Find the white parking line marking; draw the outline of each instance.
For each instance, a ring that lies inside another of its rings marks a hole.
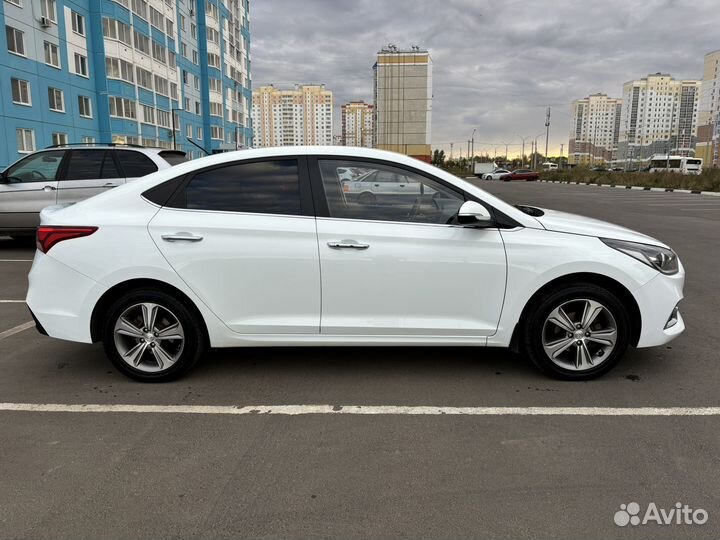
[[[1,340],[16,334],[34,326],[35,326],[34,321],[29,321],[19,325],[6,331],[0,332],[0,340]]]
[[[0,303],[25,303],[25,300],[0,300]]]
[[[0,262],[33,262],[33,260],[31,259],[0,259]]]
[[[459,415],[482,416],[720,416],[720,407],[538,407],[458,407],[436,406],[388,406],[380,405],[358,406],[316,405],[236,406],[188,405],[141,405],[119,404],[53,404],[31,403],[0,403],[0,411],[23,412],[101,413],[158,413],[181,414],[238,415],[284,415],[337,414],[364,415]]]

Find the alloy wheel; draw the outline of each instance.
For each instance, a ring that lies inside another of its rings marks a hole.
[[[167,370],[175,364],[182,354],[185,341],[185,336],[183,328],[177,316],[164,306],[150,302],[145,302],[132,305],[124,310],[116,322],[114,328],[114,341],[117,351],[124,362],[135,369],[149,373],[153,373]]]
[[[615,348],[618,337],[617,323],[609,309],[601,303],[595,300],[582,298],[566,301],[551,311],[544,322],[542,334],[542,346],[549,359],[558,366],[564,369],[576,371],[586,371],[596,368],[608,359]]]

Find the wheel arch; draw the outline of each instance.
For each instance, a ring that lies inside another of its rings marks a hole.
[[[515,326],[511,340],[510,349],[517,351],[519,347],[518,341],[521,329],[528,319],[528,314],[543,295],[549,291],[574,283],[589,283],[606,289],[616,295],[627,309],[631,324],[631,330],[630,343],[634,346],[638,344],[642,326],[642,319],[639,306],[633,295],[623,284],[612,278],[605,275],[588,272],[579,272],[564,275],[556,278],[542,285],[527,301]]]
[[[92,311],[90,326],[91,338],[92,342],[95,343],[101,340],[102,326],[103,319],[102,314],[106,313],[113,303],[124,295],[134,290],[146,288],[150,288],[164,292],[172,296],[182,303],[198,317],[202,324],[206,343],[209,343],[209,335],[206,321],[202,314],[193,301],[182,291],[176,287],[160,280],[144,278],[137,278],[118,283],[109,289],[100,297]]]

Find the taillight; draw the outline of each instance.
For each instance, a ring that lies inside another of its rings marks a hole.
[[[61,241],[88,236],[94,233],[99,227],[54,226],[41,226],[37,229],[36,238],[37,249],[44,253],[46,253],[55,245]]]

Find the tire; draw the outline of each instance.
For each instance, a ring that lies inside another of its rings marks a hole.
[[[163,382],[175,379],[188,371],[197,362],[207,349],[207,341],[203,323],[193,310],[168,293],[152,289],[137,289],[122,296],[111,305],[103,322],[102,335],[106,355],[118,370],[129,377],[142,382]]]
[[[541,371],[555,378],[566,380],[589,380],[609,372],[619,362],[628,346],[632,329],[630,318],[621,301],[611,292],[594,284],[584,283],[575,283],[550,290],[539,298],[529,307],[528,314],[521,328],[521,348]],[[589,306],[588,313],[597,313],[591,325],[583,325],[585,306]],[[553,361],[548,350],[557,357]],[[559,312],[560,307],[565,315]],[[612,346],[607,345],[613,340]],[[551,318],[561,323],[553,322]]]
[[[488,180],[492,180],[493,178],[491,174],[489,174],[485,176],[485,179]]]

